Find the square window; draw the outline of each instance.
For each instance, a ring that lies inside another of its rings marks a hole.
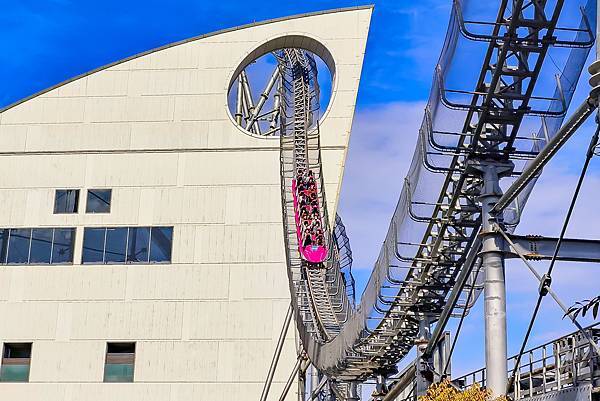
[[[107,343],[104,376],[104,382],[133,382],[134,374],[135,353],[136,343],[111,343]]]
[[[112,191],[111,189],[90,189],[87,193],[86,213],[110,213]]]
[[[29,382],[29,377],[32,343],[4,343],[2,358],[0,369],[0,382]]]
[[[79,190],[77,189],[67,189],[65,190],[56,190],[55,194],[54,213],[59,214],[76,213],[78,212]]]

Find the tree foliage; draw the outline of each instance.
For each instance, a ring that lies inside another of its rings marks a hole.
[[[580,314],[584,317],[591,310],[593,318],[595,319],[598,317],[600,306],[600,296],[591,299],[587,299],[580,302],[576,302],[574,305],[569,308],[567,312],[564,316],[571,315],[574,319]]]
[[[478,384],[475,384],[466,390],[460,391],[453,386],[447,379],[441,382],[431,385],[427,391],[426,395],[419,398],[419,401],[490,401],[491,398],[489,390],[482,389]],[[501,397],[494,399],[497,401],[506,401],[506,397]]]

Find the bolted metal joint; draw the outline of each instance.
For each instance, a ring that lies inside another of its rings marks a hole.
[[[541,296],[545,296],[548,294],[551,284],[552,280],[550,276],[548,274],[544,274],[540,280],[540,285],[538,291]]]

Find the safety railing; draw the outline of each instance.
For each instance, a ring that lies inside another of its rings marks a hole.
[[[600,357],[582,332],[578,331],[525,351],[517,370],[513,387],[509,393],[512,399],[516,400],[531,397],[585,384],[590,384],[594,387],[600,387]],[[463,389],[467,388],[476,383],[483,387],[486,387],[486,369],[482,368],[453,380],[454,384]],[[600,322],[584,329],[592,340],[600,345]],[[508,374],[513,370],[516,359],[516,355],[508,360]]]

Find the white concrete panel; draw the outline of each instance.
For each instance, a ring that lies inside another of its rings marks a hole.
[[[39,151],[60,151],[83,150],[107,150],[128,149],[130,144],[130,123],[109,122],[107,123],[73,124],[46,124],[30,126],[27,135],[27,150],[32,152]]]
[[[112,71],[108,70],[101,74],[93,74],[87,77],[87,82],[86,95],[91,97],[100,96],[126,96],[128,92],[128,88],[130,73],[127,71]]]
[[[154,186],[173,185],[177,184],[177,170],[178,158],[176,154],[164,153],[158,154],[132,154],[120,155],[110,154],[88,155],[88,159],[86,167],[86,183],[89,188],[100,187],[137,186],[146,186],[150,185]]]
[[[202,226],[197,228],[196,235],[196,247],[194,255],[196,263],[214,263],[221,262],[230,263],[283,262],[285,257],[283,247],[283,238],[280,224],[253,224],[251,225],[227,226]],[[226,244],[224,247],[219,244]]]
[[[156,401],[161,401],[170,400],[171,385],[166,383],[83,383],[79,384],[73,384],[69,386],[70,398],[64,401]],[[49,399],[44,400],[49,401]]]
[[[85,122],[91,122],[150,121],[172,121],[173,115],[174,97],[165,96],[163,97],[91,97],[85,98]]]
[[[260,222],[267,223],[279,223],[281,220],[281,190],[280,185],[274,185],[270,186],[261,186],[241,187],[241,198],[236,207],[239,208],[240,220],[241,223],[256,223]],[[236,187],[229,187],[230,189]]]
[[[34,344],[32,351],[32,359],[30,375],[30,382],[101,382],[103,379],[103,372],[105,355],[106,343],[98,341],[92,342],[69,342],[39,341]]]
[[[130,265],[128,279],[132,281],[130,297],[135,300],[211,300],[228,299],[230,269],[228,265],[196,265],[154,266],[142,265],[138,266]]]
[[[245,341],[221,341],[219,347],[218,377],[225,382],[254,382],[263,383],[268,370],[274,347],[274,343],[269,341],[257,340],[249,340]],[[294,347],[288,347],[283,350],[281,358],[281,369],[278,369],[275,374],[275,380],[280,381],[285,381],[289,375],[290,372],[296,359]]]
[[[67,401],[67,386],[62,384],[50,383],[3,383],[0,386],[0,399],[5,400],[47,401],[54,400],[59,401]]]
[[[0,203],[3,211],[0,215],[0,225],[5,228],[15,226],[22,225],[25,220],[26,211],[23,206],[27,200],[28,193],[26,190],[18,189],[6,190],[1,188],[0,193]],[[1,159],[0,164],[2,164]]]
[[[209,147],[208,138],[213,135],[209,121],[186,121],[184,122],[137,122],[131,124],[131,147],[135,149],[147,149],[196,148],[205,149]]]
[[[135,380],[145,382],[184,382],[217,381],[217,364],[219,343],[215,341],[197,341],[175,342],[170,341],[152,342],[141,341],[136,344],[136,359]]]
[[[3,323],[0,327],[0,339],[7,342],[12,341],[25,340],[29,341],[53,339],[56,331],[57,313],[58,303],[26,302],[2,302],[0,305],[0,314],[3,318]]]
[[[2,124],[22,124],[26,123],[30,124],[73,123],[80,123],[84,121],[85,102],[79,98],[65,98],[43,97],[37,97],[21,104],[2,113]]]
[[[237,264],[231,265],[231,296],[236,297],[235,299],[267,299],[278,298],[285,299],[289,298],[289,289],[287,285],[282,285],[282,283],[286,283],[287,277],[286,269],[282,268],[281,263],[269,263],[251,264]]]
[[[9,298],[10,284],[12,273],[12,269],[0,269],[0,301],[7,301]]]
[[[214,94],[221,97],[226,90],[229,77],[224,69],[205,69],[187,69],[183,70],[175,69],[143,70],[134,70],[130,72],[130,76],[129,95],[136,95],[153,96],[160,95],[196,95],[200,93],[205,94]]]
[[[85,155],[66,155],[62,156],[52,155],[41,155],[36,157],[24,156],[14,156],[0,157],[0,170],[7,172],[11,171],[11,174],[5,174],[0,184],[4,188],[42,188],[46,187],[63,188],[72,188],[76,187],[83,181],[83,177],[85,173]]]
[[[72,301],[89,300],[123,300],[125,295],[126,266],[100,266],[86,267],[80,266],[75,268],[70,266],[50,266],[48,267],[22,267],[25,278],[25,284],[23,295],[23,300],[68,300]]]
[[[163,302],[110,302],[78,303],[73,305],[73,327],[71,336],[73,339],[122,340],[167,339],[181,339],[181,333],[183,310],[182,303],[165,301]]]
[[[0,149],[4,152],[24,151],[26,146],[27,136],[28,130],[32,127],[27,125],[5,125],[0,123]],[[2,115],[0,115],[0,122],[1,122]]]
[[[186,172],[185,179],[186,185],[203,185],[268,184],[272,185],[279,182],[279,150],[274,151],[236,152],[212,152],[187,154],[185,168]]]

